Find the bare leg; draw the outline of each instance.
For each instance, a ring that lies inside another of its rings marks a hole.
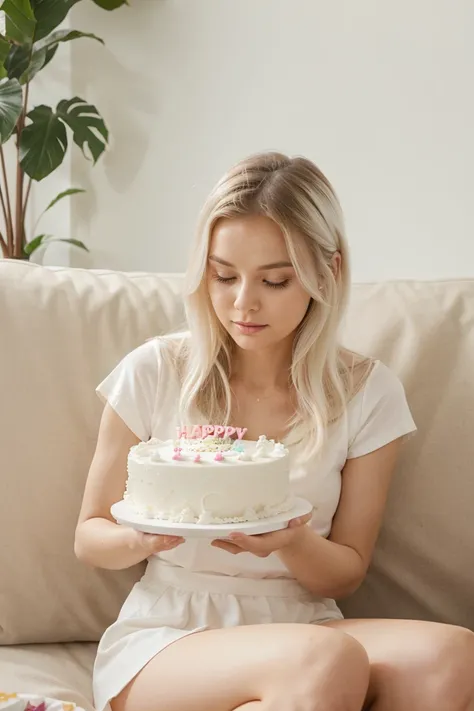
[[[368,701],[371,711],[406,711],[411,708],[420,711],[474,711],[474,633],[461,627],[421,621],[364,619],[360,620],[340,620],[327,623],[323,626],[344,631],[360,642],[367,652],[371,667]]]
[[[113,711],[268,711],[283,709],[287,711],[361,711],[366,695],[369,678],[368,658],[362,647],[350,636],[321,626],[293,624],[270,624],[245,626],[201,632],[182,638],[157,654],[135,678],[111,703]]]

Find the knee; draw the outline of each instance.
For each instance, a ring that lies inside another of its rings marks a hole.
[[[440,625],[433,638],[429,637],[425,640],[425,651],[413,669],[419,680],[418,688],[422,689],[425,696],[425,706],[440,709],[452,711],[464,711],[471,708],[474,703],[474,633],[465,628],[451,625]]]
[[[308,711],[318,711],[322,708],[326,711],[359,711],[365,699],[369,682],[370,666],[366,651],[354,638],[337,630],[324,630],[324,634],[317,634],[323,632],[320,628],[314,630],[315,634],[309,636],[301,646],[294,660],[297,671],[297,679],[295,690],[300,698],[305,700],[301,707]]]
[[[443,637],[434,655],[435,679],[434,690],[438,704],[453,711],[464,710],[474,701],[474,633],[465,628],[447,625]]]

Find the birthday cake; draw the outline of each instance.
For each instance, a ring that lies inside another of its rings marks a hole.
[[[163,441],[154,439],[134,445],[129,452],[127,465],[128,475],[124,498],[135,512],[147,518],[154,518],[175,522],[200,524],[245,522],[268,518],[291,508],[288,450],[282,444],[261,436],[258,441],[244,441],[245,428],[204,425],[178,429],[176,440]]]

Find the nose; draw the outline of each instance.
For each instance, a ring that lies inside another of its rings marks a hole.
[[[241,282],[237,284],[234,302],[234,308],[238,311],[244,313],[252,311],[258,311],[260,305],[256,287],[243,279]]]

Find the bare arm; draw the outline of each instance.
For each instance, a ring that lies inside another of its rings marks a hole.
[[[123,497],[126,480],[126,462],[130,447],[138,443],[138,439],[109,405],[106,405],[102,416],[96,449],[90,468],[86,484],[82,505],[76,530],[74,550],[78,559],[95,567],[110,569],[122,569],[130,567],[144,560],[154,553],[171,549],[183,542],[181,538],[170,536],[157,536],[138,532],[133,529],[116,524],[110,513],[111,506]]]
[[[390,484],[400,447],[399,439],[367,455],[348,460],[343,470],[341,499],[333,522],[330,537],[325,539],[306,526],[301,529],[301,536],[276,553],[303,586],[321,596],[339,599],[352,594],[363,581],[370,563],[380,528]]]
[[[400,447],[400,440],[396,440],[367,455],[347,461],[343,471],[341,497],[329,539],[324,538],[306,525],[312,515],[294,519],[285,530],[256,536],[245,535],[241,533],[231,534],[230,541],[213,541],[212,545],[236,554],[247,551],[264,558],[274,551],[295,578],[308,590],[319,596],[339,599],[353,593],[364,579],[373,554],[382,519],[390,483]]]

